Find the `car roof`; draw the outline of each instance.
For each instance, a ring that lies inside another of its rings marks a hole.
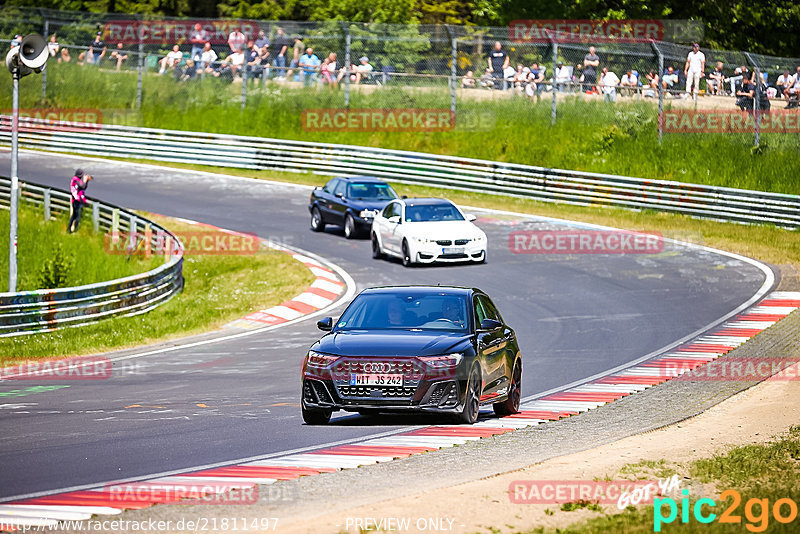
[[[481,289],[457,286],[440,286],[418,285],[399,285],[397,286],[381,286],[368,288],[362,291],[361,294],[367,293],[372,294],[391,294],[400,292],[411,289],[418,293],[427,294],[435,294],[446,293],[452,295],[459,295],[468,296],[475,292],[482,293]]]
[[[376,183],[385,184],[385,181],[375,177],[369,176],[356,176],[354,177],[339,177],[339,179],[353,183],[357,182],[360,183]]]
[[[398,199],[404,202],[407,206],[430,205],[436,205],[445,203],[453,205],[451,201],[443,198],[410,198],[406,199]]]

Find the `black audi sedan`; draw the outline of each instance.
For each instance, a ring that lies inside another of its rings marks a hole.
[[[354,299],[335,323],[328,317],[318,322],[318,327],[327,333],[310,348],[302,364],[302,417],[307,424],[327,424],[333,411],[342,410],[371,414],[382,412],[431,412],[447,414],[458,423],[473,424],[477,419],[480,406],[491,404],[498,415],[518,413],[521,394],[522,359],[514,331],[505,323],[496,307],[486,293],[476,288],[433,286],[395,286],[365,289]]]
[[[315,188],[311,193],[308,207],[311,215],[311,230],[318,232],[323,231],[328,224],[343,226],[345,238],[352,239],[370,228],[374,217],[392,200],[398,197],[397,193],[384,181],[371,177],[362,176],[360,177],[338,177],[331,180],[324,186]]]

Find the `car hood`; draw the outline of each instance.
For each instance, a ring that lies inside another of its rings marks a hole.
[[[419,222],[403,223],[405,235],[409,236],[422,237],[430,239],[447,239],[474,238],[484,236],[484,232],[470,221],[435,221],[431,222]]]
[[[465,333],[399,330],[350,330],[343,332],[336,332],[326,335],[311,347],[312,350],[334,355],[345,356],[427,356],[445,354],[462,350],[464,345],[469,343],[470,335]]]

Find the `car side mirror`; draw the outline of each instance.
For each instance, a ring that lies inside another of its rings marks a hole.
[[[472,222],[476,220],[478,218],[473,214],[466,214],[465,217],[467,221]]]
[[[317,322],[317,326],[319,330],[326,331],[331,331],[332,329],[332,318],[330,317],[325,317]]]
[[[492,331],[502,327],[502,323],[494,319],[486,318],[481,321],[480,326],[480,330],[485,331]]]
[[[393,216],[389,218],[388,217],[388,222],[395,224],[400,224],[400,216]]]
[[[338,198],[343,198],[343,194],[341,193],[337,193],[334,195]]]

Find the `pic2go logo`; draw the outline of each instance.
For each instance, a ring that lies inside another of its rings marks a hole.
[[[719,516],[711,511],[718,503],[709,498],[700,498],[691,506],[688,499],[689,490],[685,489],[681,492],[684,496],[680,501],[681,523],[686,524],[690,523],[690,508],[695,520],[700,523],[709,524],[716,520],[720,523],[741,524],[743,519],[736,512],[742,500],[740,493],[736,490],[730,489],[722,492],[719,497],[721,501],[726,501],[732,497],[732,501]],[[747,522],[744,527],[751,532],[763,532],[768,528],[770,513],[777,522],[784,524],[790,523],[797,518],[798,510],[797,504],[789,498],[783,498],[776,500],[770,509],[769,499],[750,498],[744,505],[744,512]],[[671,524],[677,519],[678,511],[678,505],[673,498],[654,498],[654,532],[661,532],[662,524]],[[665,504],[668,510],[665,516]]]

